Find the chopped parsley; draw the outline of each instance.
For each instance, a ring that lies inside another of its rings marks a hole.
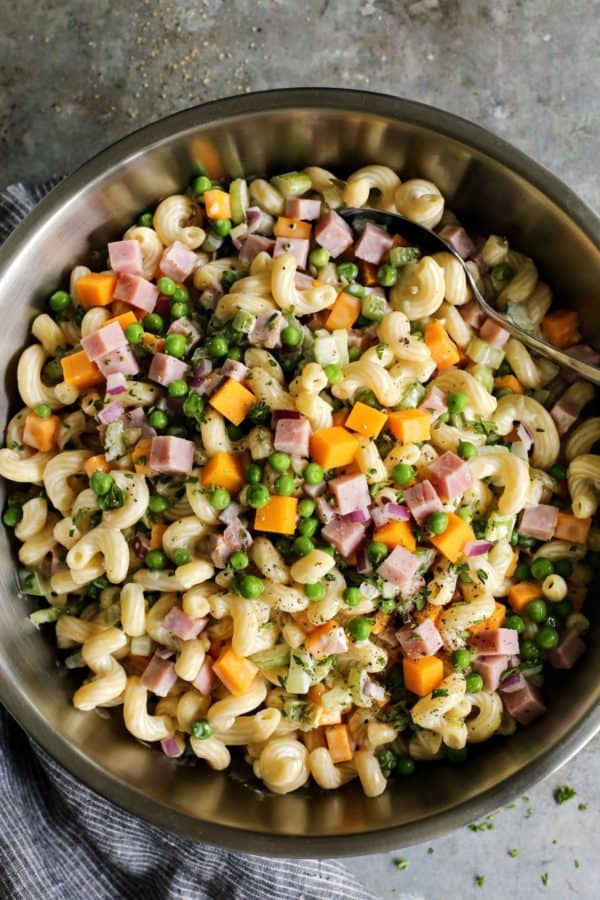
[[[403,871],[407,870],[409,866],[409,860],[402,858],[398,858],[393,861],[395,867],[400,870]]]
[[[562,785],[555,789],[553,794],[556,804],[560,805],[569,800],[573,798],[576,794],[576,790],[571,787],[566,785]]]
[[[448,695],[448,690],[444,689],[434,689],[432,693],[432,699],[442,698],[443,697],[447,697]]]
[[[543,886],[547,886],[549,882],[549,874],[546,872],[540,876]]]
[[[481,875],[475,875],[474,878],[475,882],[478,887],[482,887],[484,885],[485,881],[485,876]]]
[[[578,810],[581,811],[586,811],[588,807],[588,804],[583,802],[578,804]]]
[[[518,848],[512,848],[507,851],[507,856],[508,854],[511,858],[515,858],[519,856],[520,852]]]

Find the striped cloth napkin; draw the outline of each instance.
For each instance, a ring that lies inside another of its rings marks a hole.
[[[270,898],[293,900],[375,900],[338,862],[327,860],[276,860],[232,852],[183,839],[124,812],[80,783],[29,738],[0,706],[0,797],[2,801],[0,832],[0,897],[28,900],[137,900],[145,896],[168,900],[263,900]],[[0,192],[0,244],[55,182],[29,188],[19,183]]]

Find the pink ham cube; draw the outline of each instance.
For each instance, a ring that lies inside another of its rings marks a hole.
[[[377,573],[385,580],[401,588],[405,587],[413,581],[420,563],[419,557],[410,552],[398,544],[392,551],[386,559],[381,563],[377,569]]]
[[[544,713],[546,709],[540,691],[529,682],[527,681],[524,687],[517,691],[503,693],[502,697],[504,705],[508,713],[522,725],[527,725]]]
[[[141,248],[141,244],[135,240],[121,240],[123,241],[112,242],[108,244],[108,248],[110,268],[117,274],[143,275],[143,261]]]
[[[330,481],[330,487],[336,499],[338,510],[341,515],[347,515],[358,510],[367,509],[371,502],[371,498],[367,480],[364,474],[352,474],[338,477]]]
[[[166,630],[183,640],[189,640],[198,636],[205,628],[208,623],[208,617],[199,617],[193,618],[189,616],[178,606],[174,606],[169,611],[163,620],[162,625]]]
[[[577,420],[581,411],[579,406],[567,397],[563,397],[550,409],[550,414],[556,425],[560,435],[564,435],[572,426]]]
[[[150,469],[162,474],[186,474],[192,471],[194,459],[194,445],[192,441],[173,436],[157,436],[152,438],[149,465]]]
[[[471,474],[468,464],[451,451],[447,451],[433,463],[429,466],[428,475],[434,487],[443,499],[453,499],[461,495],[471,486],[472,480]]]
[[[518,634],[514,629],[504,628],[491,629],[483,630],[473,637],[471,644],[472,648],[478,653],[488,656],[504,655],[509,656],[518,655],[519,651],[519,645]]]
[[[492,692],[498,690],[500,683],[500,678],[503,673],[509,667],[512,657],[500,655],[494,655],[492,656],[481,656],[476,658],[473,662],[472,667],[474,671],[482,676],[484,690]]]
[[[197,327],[185,316],[177,319],[170,324],[167,334],[174,334],[172,333],[183,334],[186,338],[186,344],[188,350],[194,347],[201,339],[201,334]]]
[[[115,300],[120,300],[144,311],[150,313],[154,310],[159,294],[158,290],[155,285],[142,277],[135,275],[124,273],[119,275],[113,296]]]
[[[486,319],[486,315],[479,305],[476,301],[471,301],[459,309],[461,315],[465,322],[473,328],[473,329],[478,330]]]
[[[148,373],[148,377],[152,380],[166,387],[170,385],[172,381],[184,379],[190,367],[184,362],[169,355],[156,352],[153,356]]]
[[[405,502],[409,508],[411,513],[417,524],[422,525],[431,513],[443,511],[443,506],[439,496],[430,481],[427,479],[404,490],[404,496]]]
[[[104,376],[115,373],[120,373],[126,376],[131,375],[136,375],[139,371],[139,364],[131,348],[127,345],[118,348],[105,356],[100,357],[95,360],[96,364]]]
[[[166,697],[177,681],[177,675],[175,671],[173,662],[163,659],[155,653],[149,663],[141,677],[141,684],[148,690],[160,697]]]
[[[210,695],[215,683],[215,676],[213,672],[213,661],[207,655],[196,677],[192,683],[193,687],[197,690],[204,696],[208,696]]]
[[[524,510],[518,530],[520,534],[538,539],[544,541],[548,541],[552,539],[558,520],[558,508],[544,503],[534,507],[529,507]]]
[[[261,252],[266,252],[272,255],[275,245],[275,241],[261,235],[251,234],[244,242],[239,252],[240,261],[247,265],[251,263],[254,258]]]
[[[307,239],[293,238],[287,238],[277,237],[273,253],[273,257],[277,257],[286,253],[291,253],[296,260],[300,268],[305,269],[307,262],[310,243]]]
[[[331,210],[320,218],[315,227],[314,236],[317,243],[329,252],[331,256],[335,258],[342,254],[353,242],[353,232],[349,225],[333,210]]]
[[[281,332],[285,324],[285,320],[282,314],[278,311],[264,313],[257,318],[249,335],[249,342],[254,345],[269,349],[280,346],[281,342]]]
[[[381,228],[371,223],[367,223],[360,237],[356,243],[354,253],[357,258],[369,263],[377,265],[380,263],[384,255],[393,245],[393,237]]]
[[[586,646],[576,630],[570,629],[563,633],[557,646],[546,654],[546,658],[554,668],[561,669],[571,669],[579,659],[585,652]]]
[[[103,327],[86,337],[82,338],[81,343],[83,349],[89,359],[94,362],[99,359],[110,355],[112,352],[128,346],[127,338],[126,338],[122,327],[119,322],[114,322]]]
[[[411,659],[416,659],[425,656],[434,655],[442,646],[442,639],[435,625],[431,619],[427,618],[416,627],[414,628],[408,625],[396,632],[396,637],[401,648],[403,655]]]
[[[286,200],[285,212],[285,216],[306,221],[311,221],[319,218],[321,211],[321,200],[302,198],[290,198]]]
[[[275,429],[274,444],[275,450],[282,451],[295,456],[308,457],[311,432],[310,422],[306,418],[303,417],[299,418],[281,418],[277,421]]]
[[[428,392],[424,399],[419,406],[419,410],[427,412],[433,421],[437,420],[439,416],[447,411],[446,394],[437,387],[432,387]]]
[[[476,253],[476,246],[462,226],[446,225],[439,230],[438,234],[460,255],[462,259],[468,259]]]
[[[195,253],[179,241],[175,241],[168,247],[164,251],[159,264],[159,269],[161,273],[179,283],[184,282],[194,270],[198,259]]]
[[[510,336],[509,332],[492,319],[488,317],[481,326],[479,334],[481,339],[499,348],[503,348],[508,341]]]
[[[358,547],[364,539],[365,533],[365,527],[361,524],[352,522],[339,516],[334,516],[328,524],[323,528],[321,533],[322,537],[336,549],[342,556],[347,557],[351,555]]]

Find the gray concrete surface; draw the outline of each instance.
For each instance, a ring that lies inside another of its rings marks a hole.
[[[95,152],[143,124],[193,104],[231,94],[275,87],[307,85],[342,86],[386,91],[430,103],[472,119],[508,139],[552,169],[596,208],[600,207],[599,150],[599,0],[498,0],[494,3],[450,0],[200,0],[0,0],[0,186],[18,179],[34,181],[71,170]],[[394,854],[348,860],[348,866],[382,898],[460,898],[591,898],[599,896],[600,780],[599,739],[562,772],[530,792],[530,799],[496,815],[493,830],[474,832],[464,829],[433,843]],[[577,797],[558,808],[552,798],[552,788],[565,782],[577,787]],[[395,868],[393,859],[408,859],[408,869]],[[512,848],[520,849],[518,858],[507,855]],[[474,876],[486,877],[480,887]]]

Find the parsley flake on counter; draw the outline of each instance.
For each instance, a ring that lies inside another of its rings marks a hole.
[[[555,802],[559,805],[573,798],[576,794],[576,790],[572,787],[565,785],[563,785],[556,788],[553,794]]]
[[[515,858],[519,856],[520,852],[518,848],[512,848],[507,851],[507,856],[508,854],[511,858]]]
[[[540,877],[543,885],[547,886],[549,882],[549,876],[547,872],[543,873]]]
[[[588,808],[588,804],[583,802],[580,802],[577,807],[579,811],[586,811]]]
[[[475,883],[476,883],[478,887],[482,887],[484,885],[485,881],[485,876],[481,875],[475,875],[474,877]]]
[[[402,871],[407,870],[409,866],[409,860],[402,858],[398,858],[393,861],[396,868]]]

